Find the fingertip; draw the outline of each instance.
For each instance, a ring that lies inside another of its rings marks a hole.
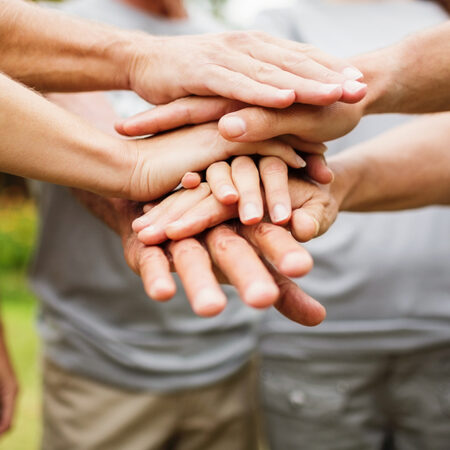
[[[154,300],[162,302],[170,300],[174,296],[176,292],[176,286],[173,280],[169,278],[158,278],[152,282],[147,291],[147,294]]]
[[[239,200],[239,196],[238,192],[231,186],[227,185],[219,189],[217,193],[217,199],[222,203],[226,205],[230,205],[235,203]]]
[[[326,308],[320,303],[316,300],[310,297],[309,302],[309,310],[304,316],[301,323],[305,326],[313,327],[318,325],[324,321],[326,317]]]
[[[272,306],[277,300],[280,294],[278,287],[274,284],[265,283],[261,282],[254,282],[247,287],[243,295],[244,302],[252,307],[260,309],[266,308]]]
[[[364,77],[363,73],[356,68],[352,66],[351,66],[344,68],[341,72],[345,77],[351,80],[355,80],[359,81],[364,78]]]
[[[223,311],[226,305],[226,297],[221,291],[211,288],[205,288],[196,294],[192,302],[192,308],[195,313],[196,314],[202,317],[211,317],[216,315]]]
[[[263,211],[258,208],[254,203],[245,203],[239,213],[240,219],[243,224],[248,225],[252,225],[258,223],[262,220],[263,215]]]
[[[125,131],[123,127],[124,121],[123,119],[119,119],[121,120],[117,120],[114,124],[114,128],[116,132],[122,135],[126,135]]]
[[[367,84],[358,81],[352,80],[348,80],[343,83],[343,88],[342,95],[340,100],[347,103],[356,103],[363,99],[367,93],[367,88],[368,90]]]
[[[150,225],[140,231],[137,235],[138,239],[143,243],[147,245],[156,245],[161,243],[167,240],[167,236],[163,228],[156,225]]]
[[[284,204],[278,203],[273,208],[271,212],[271,217],[272,223],[279,225],[287,223],[290,220],[291,216],[291,208],[286,207]]]
[[[243,119],[236,114],[229,114],[224,116],[219,120],[218,127],[219,131],[224,138],[230,140],[236,139],[242,137],[247,131],[247,125],[244,119]]]
[[[131,225],[132,229],[135,233],[138,233],[150,224],[150,223],[146,217],[144,216],[143,216],[134,220]]]
[[[318,221],[313,217],[309,214],[298,209],[293,215],[292,222],[292,229],[295,236],[298,241],[302,242],[306,242],[312,239],[318,235],[320,229],[320,225]]]
[[[343,86],[340,84],[325,84],[323,83],[318,85],[313,92],[305,93],[301,93],[297,95],[296,102],[301,103],[311,104],[319,106],[327,106],[332,104],[340,100],[342,96],[343,92]]]
[[[187,172],[183,177],[181,181],[182,186],[186,189],[193,189],[199,186],[201,182],[201,178],[199,174],[195,172]]]
[[[310,272],[313,267],[313,260],[310,254],[306,252],[293,251],[286,254],[283,258],[278,266],[278,268],[283,275],[290,277],[300,277],[305,275]]]
[[[279,89],[273,99],[273,105],[268,105],[268,107],[278,108],[279,109],[283,109],[292,105],[296,100],[296,94],[295,90],[291,89]]]

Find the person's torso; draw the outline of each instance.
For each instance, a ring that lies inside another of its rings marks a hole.
[[[217,317],[205,319],[194,315],[177,276],[177,294],[171,301],[164,303],[155,302],[146,296],[140,279],[128,267],[124,259],[122,246],[119,238],[80,204],[71,194],[69,189],[42,183],[40,199],[41,232],[31,275],[33,288],[41,300],[41,310],[39,324],[47,356],[63,367],[108,382],[136,389],[174,390],[213,382],[233,372],[246,362],[255,346],[254,324],[259,320],[261,313],[243,305],[235,290],[229,286],[224,286],[229,302],[225,311]],[[173,22],[152,17],[112,0],[78,0],[61,5],[64,11],[126,28],[138,28],[154,34],[180,34],[210,31],[217,26],[212,19],[200,22],[187,20]],[[133,93],[120,91],[107,93],[118,115],[132,115],[150,106]]]
[[[291,355],[312,351],[394,351],[450,342],[450,208],[431,207],[425,209],[391,213],[340,214],[336,222],[325,235],[305,245],[315,259],[314,271],[298,281],[302,288],[325,305],[327,309],[327,317],[323,324],[313,328],[299,327],[273,312],[269,314],[263,330],[263,350],[269,354],[285,353]],[[310,43],[335,56],[347,57],[393,44],[414,31],[440,23],[446,19],[446,13],[432,2],[368,2],[340,4],[319,0],[298,2],[296,8],[264,14],[258,19],[258,27],[285,37]],[[411,118],[399,115],[367,116],[354,131],[339,140],[329,143],[329,155],[368,139]]]

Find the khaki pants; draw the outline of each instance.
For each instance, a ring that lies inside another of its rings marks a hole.
[[[46,360],[44,367],[44,423],[43,450],[249,450],[258,448],[258,435],[255,417],[255,369],[249,364],[234,375],[214,385],[173,393],[130,392],[70,373]]]

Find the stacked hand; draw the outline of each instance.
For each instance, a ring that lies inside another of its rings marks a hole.
[[[170,272],[172,266],[178,272],[189,300],[195,313],[201,316],[211,316],[220,313],[226,305],[226,298],[220,287],[218,282],[229,283],[235,286],[244,302],[250,306],[257,308],[275,306],[282,314],[299,323],[310,326],[320,323],[325,318],[325,310],[320,304],[305,293],[287,277],[304,275],[312,268],[312,260],[308,253],[299,245],[285,229],[276,225],[264,223],[245,227],[237,222],[217,226],[200,237],[183,239],[169,242],[166,246],[145,245],[131,228],[130,223],[141,213],[138,204],[123,200],[116,200],[112,203],[116,212],[115,227],[122,239],[126,261],[129,265],[142,279],[144,287],[149,296],[158,301],[166,301],[174,295],[176,287]],[[197,194],[204,197],[211,194],[206,183],[193,190],[174,194],[175,200],[179,205],[183,205],[183,195]]]

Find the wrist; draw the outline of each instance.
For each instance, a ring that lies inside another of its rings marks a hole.
[[[402,90],[401,77],[405,55],[403,43],[388,48],[357,56],[352,59],[352,63],[362,71],[364,75],[364,81],[368,86],[368,91],[366,97],[360,102],[363,115],[386,113],[394,112],[398,110],[398,106],[402,100]]]
[[[157,51],[160,46],[161,38],[153,36],[144,32],[139,31],[123,32],[123,45],[119,47],[119,52],[117,60],[122,62],[122,66],[125,72],[125,85],[121,88],[134,91],[146,100],[152,98],[149,94],[142,91],[139,80],[147,78],[152,78],[149,72],[157,63],[158,58]],[[151,86],[151,81],[149,81],[147,86]]]
[[[132,141],[128,141],[118,138],[109,136],[102,133],[99,140],[98,135],[94,142],[88,142],[87,144],[91,153],[91,161],[87,168],[90,173],[88,179],[89,185],[83,188],[85,189],[104,196],[112,197],[129,198],[133,196],[130,187],[130,181],[136,165],[137,154]]]
[[[338,155],[329,159],[328,164],[334,175],[333,181],[330,185],[330,194],[334,199],[337,205],[339,211],[352,211],[353,209],[352,202],[354,197],[353,193],[357,190],[361,175],[361,172],[354,160],[358,158],[355,154],[355,158],[348,158]]]

